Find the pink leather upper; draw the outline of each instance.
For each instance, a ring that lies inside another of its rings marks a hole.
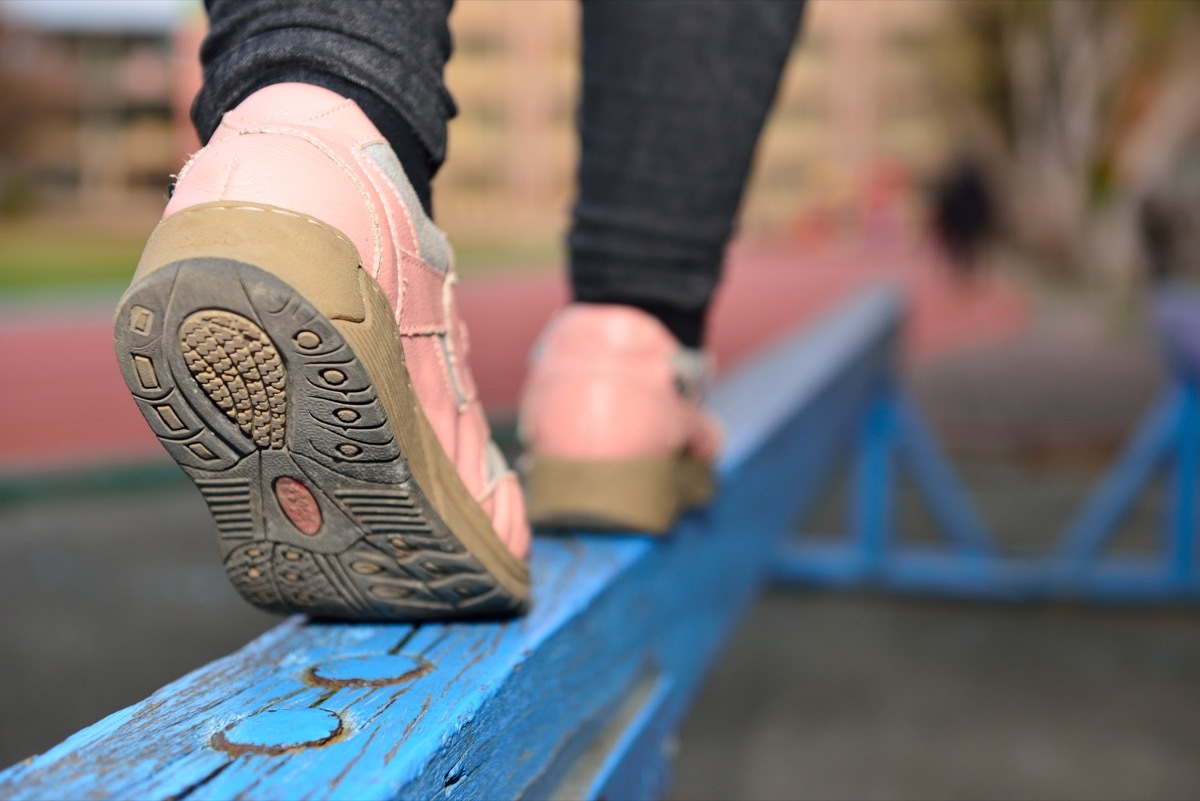
[[[669,458],[685,454],[706,460],[714,459],[721,438],[715,421],[699,407],[699,386],[687,387],[680,374],[680,344],[656,318],[629,306],[572,303],[553,317],[536,349],[522,399],[520,413],[521,435],[530,451],[538,455],[585,461],[617,460],[646,457]]]
[[[342,232],[358,249],[363,267],[376,279],[395,311],[408,371],[418,398],[438,438],[471,493],[491,517],[497,533],[515,555],[524,559],[528,552],[530,535],[520,488],[513,472],[490,470],[487,449],[490,433],[467,366],[467,335],[454,304],[452,265],[445,275],[422,259],[413,214],[424,214],[420,208],[409,211],[399,190],[365,148],[387,142],[355,103],[327,90],[307,84],[275,84],[256,92],[227,114],[209,143],[185,165],[163,217],[202,202],[241,201],[270,205],[311,216]]]

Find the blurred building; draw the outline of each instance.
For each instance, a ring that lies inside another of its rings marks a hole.
[[[742,229],[754,233],[794,233],[823,236],[868,224],[885,209],[904,218],[912,196],[910,175],[927,172],[947,146],[924,52],[946,17],[947,0],[865,0],[843,3],[815,0],[781,87],[777,107],[766,131],[743,212]],[[436,182],[438,220],[459,240],[484,244],[498,241],[541,242],[556,239],[567,222],[577,153],[573,120],[578,82],[578,6],[576,2],[510,1],[457,3],[452,18],[456,48],[446,76],[461,112],[450,124],[449,160]],[[31,118],[37,133],[26,138],[22,159],[45,209],[106,210],[160,208],[168,177],[195,145],[185,113],[200,80],[195,54],[204,22],[193,14],[191,21],[157,30],[126,31],[7,25],[0,48],[0,73],[38,87],[30,99],[39,109]]]
[[[456,3],[451,19],[455,48],[447,69],[446,81],[459,106],[459,115],[450,123],[448,158],[436,181],[435,202],[438,221],[458,238],[485,242],[499,240],[536,241],[556,237],[564,228],[574,184],[574,169],[577,149],[573,122],[578,81],[578,4],[574,2],[542,2],[538,0],[512,0],[502,3]]]
[[[52,20],[50,24],[6,16],[0,20],[0,78],[9,97],[6,106],[7,126],[17,128],[5,142],[5,188],[17,209],[121,219],[161,209],[170,174],[177,169],[185,142],[180,141],[174,106],[179,78],[176,72],[174,20],[136,27],[96,24],[96,20]]]
[[[943,158],[949,140],[929,73],[927,50],[946,23],[946,0],[862,0],[853,3],[811,2],[807,22],[781,85],[777,106],[764,137],[743,212],[741,229],[754,233],[800,232],[823,235],[868,224],[882,202],[903,219],[912,217],[912,175],[925,174]],[[469,237],[552,236],[566,225],[576,156],[573,120],[578,82],[578,4],[513,0],[503,3],[459,3],[452,18],[457,45],[446,76],[461,113],[451,124],[450,157],[439,178],[436,192],[439,219],[453,231]]]
[[[915,210],[917,177],[936,169],[950,144],[945,114],[929,71],[935,68],[929,55],[947,25],[947,0],[860,0],[850,3],[815,0],[809,4],[805,26],[782,82],[776,108],[766,128],[743,212],[742,229],[753,232],[786,232],[821,236],[850,232],[881,224],[911,225]]]

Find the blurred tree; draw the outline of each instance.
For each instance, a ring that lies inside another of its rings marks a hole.
[[[1200,0],[978,0],[950,5],[953,22],[945,50],[947,87],[965,112],[963,137],[977,154],[989,161],[1007,235],[1049,266],[1068,271],[1088,270],[1128,276],[1138,260],[1137,210],[1146,194],[1170,171],[1171,164],[1200,120],[1200,53],[1192,46],[1200,33]]]

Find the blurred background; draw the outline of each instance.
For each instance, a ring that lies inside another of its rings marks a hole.
[[[713,344],[724,366],[884,276],[902,283],[910,299],[905,355],[908,383],[1002,544],[1015,550],[1044,551],[1126,439],[1167,376],[1149,311],[1156,286],[1188,280],[1200,261],[1200,3],[1193,0],[812,0],[755,165],[712,326]],[[0,700],[11,711],[0,730],[0,763],[11,764],[241,644],[275,622],[241,602],[223,579],[203,505],[145,428],[120,379],[110,347],[110,313],[164,204],[169,177],[198,146],[186,113],[200,80],[197,53],[206,22],[192,0],[0,0],[0,367],[0,677]],[[680,737],[676,798],[1011,798],[1194,797],[1200,784],[1200,636],[1191,610],[1009,606],[771,591],[733,642]],[[479,386],[506,446],[525,353],[544,320],[564,298],[561,241],[574,188],[578,5],[567,0],[459,0],[452,17],[456,48],[447,76],[461,113],[450,125],[449,160],[434,184],[435,216],[456,246]],[[1153,536],[1162,499],[1153,486],[1121,532],[1130,541]],[[927,529],[928,519],[910,488],[901,488],[900,530]],[[805,527],[835,528],[832,502]]]

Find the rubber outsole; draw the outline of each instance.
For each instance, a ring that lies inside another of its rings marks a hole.
[[[419,482],[400,443],[416,435],[396,427],[370,369],[336,324],[283,279],[252,264],[219,258],[188,258],[157,266],[134,282],[116,311],[115,340],[123,375],[144,416],[168,452],[194,481],[213,515],[225,569],[236,589],[254,605],[276,612],[302,612],[321,619],[418,620],[505,615],[524,610],[528,602],[528,574],[492,533],[457,536]],[[455,489],[435,487],[445,509]]]

